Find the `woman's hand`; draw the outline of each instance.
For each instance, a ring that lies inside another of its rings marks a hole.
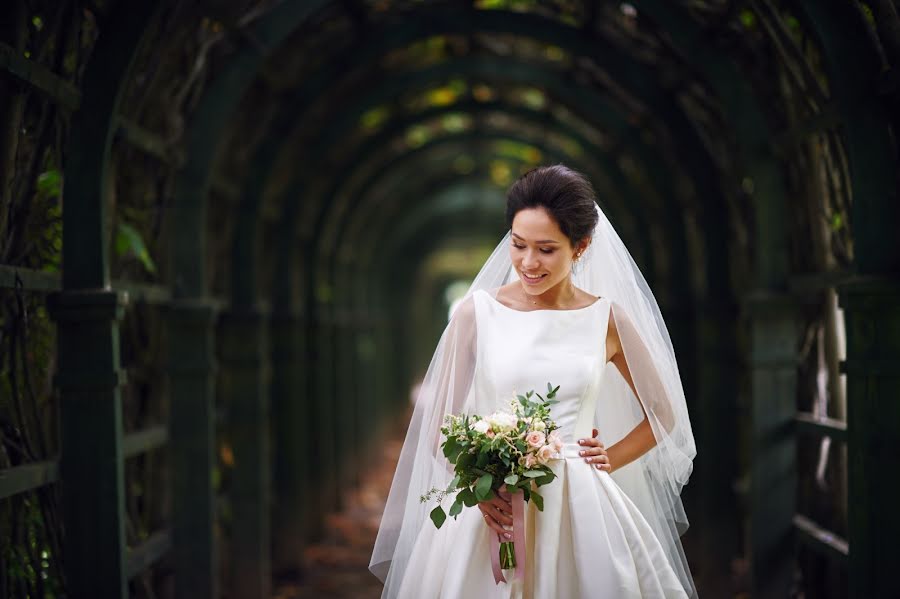
[[[578,443],[585,448],[579,451],[579,455],[583,456],[586,462],[600,470],[611,472],[611,466],[607,452],[603,444],[597,439],[598,429],[592,429],[592,438],[579,439]]]
[[[481,511],[486,524],[499,535],[507,540],[512,539],[512,529],[513,523],[511,503],[496,493],[490,500],[478,502],[478,507]],[[505,492],[506,484],[499,488],[501,492]]]

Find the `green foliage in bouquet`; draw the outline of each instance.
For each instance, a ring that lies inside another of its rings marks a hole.
[[[480,501],[489,500],[505,483],[507,492],[522,492],[524,500],[533,502],[539,510],[543,511],[543,498],[535,489],[553,481],[556,476],[549,466],[549,461],[557,456],[563,445],[556,432],[559,427],[550,417],[550,406],[558,402],[554,398],[559,388],[548,383],[546,398],[533,391],[518,396],[510,402],[510,411],[498,411],[486,417],[475,415],[448,415],[441,430],[445,438],[441,446],[445,456],[454,466],[454,477],[446,489],[432,489],[419,499],[424,502],[436,497],[439,503],[448,495],[457,492],[456,497],[449,510],[449,516],[457,517],[464,507],[473,507]],[[429,515],[437,528],[441,527],[447,516],[439,504]]]

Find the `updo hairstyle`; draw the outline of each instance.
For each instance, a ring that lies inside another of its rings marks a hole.
[[[573,248],[579,243],[591,235],[598,221],[595,193],[591,184],[582,174],[561,164],[535,167],[524,174],[512,184],[507,193],[506,219],[507,227],[511,227],[515,215],[523,209],[536,208],[543,208],[555,221],[564,235],[569,239]]]

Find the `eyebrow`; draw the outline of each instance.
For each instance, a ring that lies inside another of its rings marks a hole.
[[[559,244],[560,242],[553,240],[541,240],[534,243],[543,244]],[[510,233],[515,237],[523,241],[527,241],[526,240],[514,232]]]

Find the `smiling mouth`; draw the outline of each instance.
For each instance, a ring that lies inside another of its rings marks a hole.
[[[535,282],[541,279],[547,275],[545,274],[537,275],[533,276],[523,272],[522,275],[526,280],[533,282]]]

